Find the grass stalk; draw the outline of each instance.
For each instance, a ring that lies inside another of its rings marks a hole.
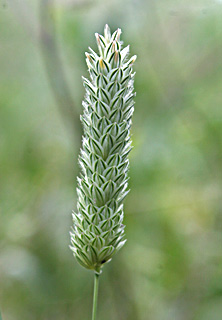
[[[93,301],[92,316],[92,320],[96,320],[97,307],[98,295],[99,279],[99,274],[95,273],[94,276],[94,286]]]

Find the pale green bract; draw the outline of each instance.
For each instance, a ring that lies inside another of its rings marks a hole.
[[[123,48],[120,40],[121,30],[117,29],[112,35],[107,24],[104,30],[104,36],[95,33],[99,51],[99,55],[89,48],[90,52],[86,54],[86,61],[90,75],[90,80],[83,78],[86,95],[83,104],[84,111],[81,117],[84,133],[81,152],[79,158],[79,163],[81,167],[81,173],[78,179],[77,198],[77,212],[73,212],[73,226],[71,234],[71,248],[76,258],[81,265],[98,273],[102,272],[101,268],[106,262],[110,261],[112,257],[125,243],[124,237],[123,212],[123,200],[128,193],[127,186],[128,177],[127,176],[129,164],[128,155],[131,149],[130,130],[132,117],[134,109],[134,87],[133,83],[134,75],[132,68],[136,55],[128,59],[129,46]]]

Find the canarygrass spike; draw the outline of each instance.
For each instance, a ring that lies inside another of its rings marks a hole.
[[[99,276],[102,268],[125,243],[125,237],[123,221],[124,214],[122,202],[128,192],[128,170],[129,164],[128,155],[131,149],[130,130],[134,106],[134,75],[132,66],[136,59],[136,55],[128,59],[129,51],[129,46],[123,48],[120,39],[121,29],[117,29],[112,35],[108,24],[104,27],[104,36],[95,33],[98,49],[98,54],[89,47],[90,53],[86,52],[86,61],[91,79],[82,78],[86,93],[83,103],[83,113],[81,117],[84,133],[79,160],[81,172],[78,178],[77,197],[77,211],[73,213],[73,227],[71,233],[71,249],[78,262],[86,268],[94,271]]]

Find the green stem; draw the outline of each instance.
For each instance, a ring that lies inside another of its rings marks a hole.
[[[93,302],[92,316],[92,320],[96,320],[97,303],[98,298],[98,294],[99,278],[99,274],[95,273],[94,278],[94,287]]]

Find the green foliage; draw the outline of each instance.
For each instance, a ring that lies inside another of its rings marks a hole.
[[[99,56],[90,48],[90,53],[86,53],[86,60],[89,70],[91,81],[83,77],[86,93],[85,102],[83,102],[84,112],[81,118],[84,130],[83,145],[79,159],[82,172],[78,182],[77,193],[78,197],[77,208],[78,212],[73,214],[74,227],[71,233],[71,248],[79,263],[86,268],[94,270],[99,273],[102,266],[110,261],[112,257],[124,244],[123,206],[122,202],[127,194],[128,179],[127,175],[129,163],[128,156],[131,149],[130,133],[131,121],[134,108],[134,103],[133,99],[135,95],[133,86],[134,74],[132,70],[132,65],[137,56],[128,59],[129,46],[123,48],[120,39],[121,30],[117,29],[111,36],[109,25],[105,25],[104,36],[95,33],[99,52]]]

